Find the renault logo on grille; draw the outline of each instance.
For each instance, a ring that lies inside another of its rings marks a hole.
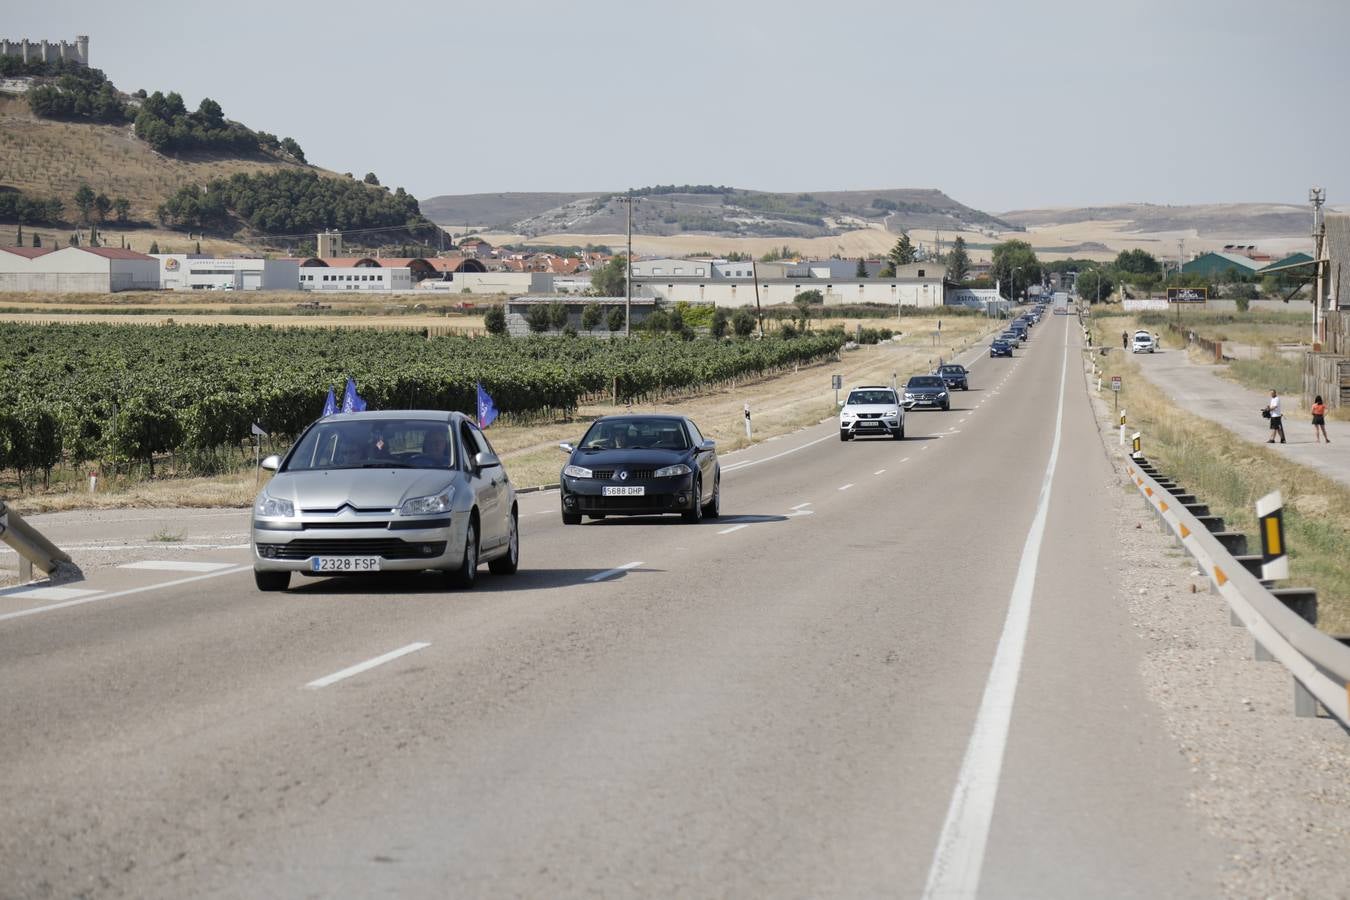
[[[628,471],[622,470],[617,473],[620,480],[627,480],[628,476]]]

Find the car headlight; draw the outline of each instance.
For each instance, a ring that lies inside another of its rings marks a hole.
[[[435,495],[416,498],[406,501],[399,510],[400,515],[413,516],[450,512],[454,491],[453,486]]]
[[[592,471],[586,468],[569,464],[563,468],[563,474],[568,477],[587,479],[593,477]]]
[[[937,396],[940,398],[945,398],[947,395],[946,391],[941,391]]]
[[[904,395],[904,399],[908,401],[914,399],[914,395],[910,392],[906,392]]]
[[[895,418],[899,416],[900,412],[898,408],[887,412],[886,415],[889,418]]]
[[[658,478],[667,477],[671,477],[689,474],[692,471],[688,465],[682,463],[657,469],[652,476]]]
[[[275,498],[264,494],[257,503],[256,512],[261,518],[287,518],[294,517],[295,513],[293,501]]]
[[[847,409],[845,409],[840,413],[841,419],[848,420],[854,418],[856,415],[856,413]]]

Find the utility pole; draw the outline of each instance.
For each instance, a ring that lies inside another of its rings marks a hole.
[[[1319,343],[1322,339],[1320,323],[1321,319],[1321,308],[1324,301],[1326,286],[1323,274],[1324,270],[1323,255],[1325,236],[1325,225],[1323,217],[1322,207],[1325,202],[1325,188],[1314,187],[1309,189],[1309,200],[1313,207],[1314,223],[1312,238],[1314,242],[1314,289],[1313,304],[1314,308],[1313,331],[1313,341]]]
[[[632,288],[631,284],[632,274],[632,207],[634,199],[631,187],[625,197],[619,199],[627,205],[627,238],[626,261],[625,294],[625,322],[624,331],[625,337],[630,337]]]

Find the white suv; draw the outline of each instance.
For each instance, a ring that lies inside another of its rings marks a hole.
[[[840,401],[841,409],[839,419],[840,441],[847,441],[856,436],[889,436],[899,441],[905,437],[904,409],[897,396],[895,390],[887,386],[860,386],[851,390],[845,400]]]
[[[1156,342],[1152,335],[1147,331],[1143,330],[1135,331],[1132,342],[1132,353],[1139,353],[1144,352],[1153,353],[1156,349]]]

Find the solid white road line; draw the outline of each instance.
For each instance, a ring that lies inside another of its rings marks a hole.
[[[76,598],[90,596],[101,592],[97,590],[67,588],[50,586],[39,586],[35,587],[15,589],[0,591],[0,597],[13,598],[24,600],[71,600]]]
[[[749,527],[749,523],[743,523],[720,531],[717,533],[720,535],[730,534],[730,533]]]
[[[1036,573],[1061,442],[1064,401],[1067,376],[1068,334],[1066,329],[1055,433],[1035,512],[1016,575],[1002,633],[923,894],[932,900],[976,897],[994,808],[1027,634]]]
[[[634,561],[612,569],[601,572],[586,578],[585,581],[592,582],[598,582],[625,572],[643,564],[641,561]]]
[[[229,563],[197,562],[176,560],[150,560],[121,564],[116,568],[127,569],[161,571],[204,572],[212,572],[231,567],[235,564]]]
[[[842,486],[837,489],[839,491],[845,491],[849,489],[854,486],[854,483],[849,483]]]
[[[398,658],[431,646],[426,642],[415,642],[387,653],[310,682],[305,687],[311,689],[319,689],[369,670]]]
[[[74,599],[41,607],[0,615],[0,622],[98,601],[107,600],[190,583],[249,570],[252,566],[240,566],[224,570],[156,584],[107,593],[99,593],[92,596]]]

